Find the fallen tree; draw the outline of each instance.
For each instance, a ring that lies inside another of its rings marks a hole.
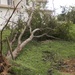
[[[29,43],[30,41],[32,41],[33,38],[40,38],[40,37],[47,36],[47,37],[50,37],[55,39],[60,39],[49,35],[48,35],[48,32],[44,32],[41,34],[40,35],[35,35],[36,33],[40,31],[41,32],[42,31],[48,30],[49,31],[49,30],[55,30],[51,28],[46,27],[44,28],[42,27],[42,28],[35,27],[34,29],[31,23],[32,21],[34,14],[36,12],[36,9],[35,8],[32,8],[30,9],[29,17],[28,17],[28,21],[27,22],[23,22],[23,24],[21,24],[21,26],[23,25],[23,27],[19,27],[19,28],[17,32],[15,32],[15,35],[13,35],[13,37],[11,41],[10,40],[8,40],[9,42],[8,43],[9,44],[10,50],[8,51],[8,53],[7,53],[7,58],[11,59],[12,58],[12,59],[15,59],[20,53],[27,44],[27,43]],[[25,35],[25,31],[27,31],[27,33],[29,33],[29,36],[27,38],[23,38],[23,35]],[[16,48],[13,50],[12,47],[15,41],[17,41],[17,45],[16,45]],[[22,38],[23,38],[23,41]],[[12,53],[11,50],[12,50]],[[38,10],[39,10],[39,9]],[[40,12],[40,11],[39,11]],[[41,15],[40,15],[41,16]],[[20,23],[19,23],[20,24]],[[15,31],[15,30],[14,31]],[[17,38],[17,39],[16,39]]]
[[[44,28],[40,28],[36,27],[37,28],[32,28],[31,21],[32,23],[32,19],[34,15],[34,13],[38,8],[38,10],[41,8],[37,7],[39,8],[34,7],[30,8],[30,13],[27,9],[27,8],[25,9],[29,12],[28,16],[28,20],[27,21],[23,23],[23,27],[21,28],[19,29],[21,30],[16,31],[14,35],[13,33],[13,36],[11,40],[8,38],[7,39],[8,44],[9,48],[8,52],[7,53],[6,57],[3,56],[3,54],[2,49],[3,51],[2,44],[2,35],[4,30],[8,25],[10,21],[10,20],[15,12],[18,6],[21,2],[22,0],[16,5],[16,6],[13,11],[11,15],[8,19],[6,23],[1,31],[1,32],[0,36],[1,34],[0,38],[1,42],[0,43],[0,62],[1,60],[0,65],[0,73],[3,75],[7,75],[8,71],[9,73],[10,65],[7,59],[15,59],[20,53],[26,45],[26,44],[30,42],[34,37],[37,38],[44,36],[53,37],[47,34],[48,33],[43,33],[40,35],[35,35],[36,32],[44,30]],[[22,38],[26,30],[30,31],[29,32],[29,37],[26,39],[22,40]],[[13,50],[13,45],[16,40],[17,44],[15,48]],[[46,29],[50,30],[52,30],[54,29],[48,28]],[[15,24],[17,23],[13,22],[11,23],[15,23]],[[15,27],[14,30],[16,29]],[[41,14],[40,16],[42,16]],[[10,30],[12,30],[11,28]],[[53,38],[55,38],[54,36]]]

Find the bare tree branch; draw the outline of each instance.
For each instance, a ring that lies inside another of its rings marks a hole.
[[[34,34],[35,32],[41,30],[38,28],[36,29],[34,29],[31,33],[30,37],[27,39],[23,41],[25,42],[22,42],[21,47],[23,47],[34,38]]]
[[[26,25],[19,36],[18,40],[18,44],[21,44],[21,39],[26,29]]]
[[[32,8],[32,12],[27,22],[27,26],[28,26],[30,30],[30,34],[32,32],[31,23],[32,18],[33,16],[34,10]]]
[[[60,40],[60,38],[59,38],[46,34],[46,36],[57,40]]]
[[[39,38],[45,36],[47,34],[45,33],[37,36],[33,36],[36,38]]]
[[[10,42],[11,45],[14,43],[18,34],[17,32],[14,36],[13,40],[11,41]]]

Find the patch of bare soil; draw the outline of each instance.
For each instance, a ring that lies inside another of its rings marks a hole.
[[[60,70],[60,71],[72,74],[73,75],[75,75],[75,59],[67,59],[69,60],[65,60],[63,63],[63,65],[61,69]]]

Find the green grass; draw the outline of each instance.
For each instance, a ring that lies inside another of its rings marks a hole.
[[[10,30],[4,30],[3,33],[2,37],[3,35],[3,40],[5,40],[7,36],[8,37],[10,34]]]
[[[47,73],[50,67],[50,61],[45,62],[44,60],[43,62],[43,51],[51,51],[56,52],[59,56],[58,57],[62,59],[62,58],[65,59],[71,58],[75,58],[75,42],[61,41],[46,41],[42,42],[32,42],[28,44],[27,45],[23,50],[16,60],[14,62],[19,65],[15,66],[13,66],[13,69],[15,73],[16,71],[16,75],[48,75],[48,73]],[[71,75],[69,74],[64,74],[60,72],[56,71],[54,71],[53,75]]]

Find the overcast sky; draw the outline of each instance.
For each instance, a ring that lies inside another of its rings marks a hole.
[[[60,13],[61,11],[60,6],[64,6],[68,7],[71,6],[75,6],[75,0],[48,0],[48,7],[49,9],[53,9],[53,6],[52,1],[54,1],[54,8],[56,9],[56,13]]]

